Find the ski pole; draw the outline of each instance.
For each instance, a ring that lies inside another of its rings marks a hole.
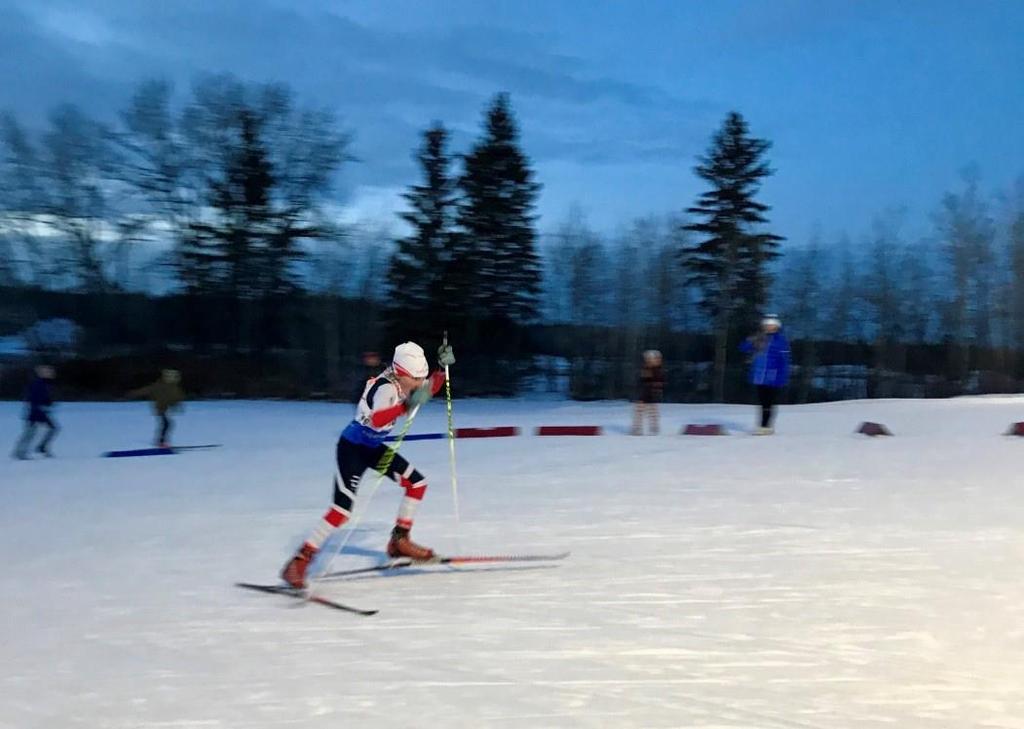
[[[448,436],[450,458],[450,469],[456,531],[456,544],[459,545],[460,521],[460,508],[458,494],[455,454],[455,434],[453,422],[453,411],[449,367],[445,364],[445,382]],[[447,330],[444,331],[443,345],[448,346]]]
[[[419,410],[420,404],[413,408],[398,434],[392,447],[387,448],[385,453],[375,467],[379,474],[359,510],[348,523],[348,527],[325,565],[310,582],[310,587],[307,593],[307,597],[312,596],[321,577],[329,572],[333,563],[343,550],[358,525],[361,521],[375,493],[386,475],[401,444]]]

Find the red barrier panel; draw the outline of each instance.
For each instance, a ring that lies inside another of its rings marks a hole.
[[[456,428],[455,433],[457,438],[478,438],[507,437],[519,435],[519,428],[511,426],[498,426],[500,427],[478,428],[471,427],[463,428]]]
[[[715,424],[687,424],[682,431],[682,434],[687,435],[709,436],[722,435],[727,435],[727,433],[721,425]]]
[[[891,436],[892,434],[884,424],[867,421],[861,424],[857,431],[858,432],[870,436]]]
[[[1008,435],[1024,436],[1024,422],[1017,422],[1012,424],[1011,423],[1009,430],[1005,433]]]
[[[541,436],[592,436],[601,435],[601,428],[598,426],[541,426],[536,429],[536,435]]]

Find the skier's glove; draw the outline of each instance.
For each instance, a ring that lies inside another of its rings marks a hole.
[[[456,362],[451,345],[443,344],[438,349],[438,362],[443,367],[448,367]]]
[[[429,401],[433,396],[431,384],[428,380],[411,392],[407,399],[407,402],[410,408],[418,407]]]

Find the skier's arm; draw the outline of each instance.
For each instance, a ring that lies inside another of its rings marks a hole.
[[[370,417],[372,425],[377,428],[383,427],[408,412],[408,408],[407,401],[402,401],[390,406],[373,411]],[[429,378],[430,387],[432,395],[436,395],[444,384],[445,376],[443,371],[437,369]]]
[[[372,412],[370,418],[373,427],[378,428],[384,427],[399,417],[407,412],[407,410],[405,402],[399,402],[392,406],[386,407]]]
[[[780,340],[780,357],[781,361],[780,370],[782,375],[782,379],[787,380],[789,375],[791,353],[788,341],[783,334],[779,334]]]
[[[371,409],[369,416],[370,425],[375,428],[382,428],[388,425],[408,411],[408,407],[405,400],[400,398],[400,394],[396,385],[386,381],[378,388],[371,388],[367,395],[367,404]],[[380,406],[374,408],[375,404]]]
[[[153,385],[148,385],[129,391],[126,395],[127,397],[132,398],[149,397],[152,392]]]

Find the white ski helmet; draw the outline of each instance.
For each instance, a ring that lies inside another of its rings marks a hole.
[[[417,344],[411,341],[402,343],[396,347],[392,361],[394,371],[398,374],[418,378],[425,378],[430,370],[423,349]]]

